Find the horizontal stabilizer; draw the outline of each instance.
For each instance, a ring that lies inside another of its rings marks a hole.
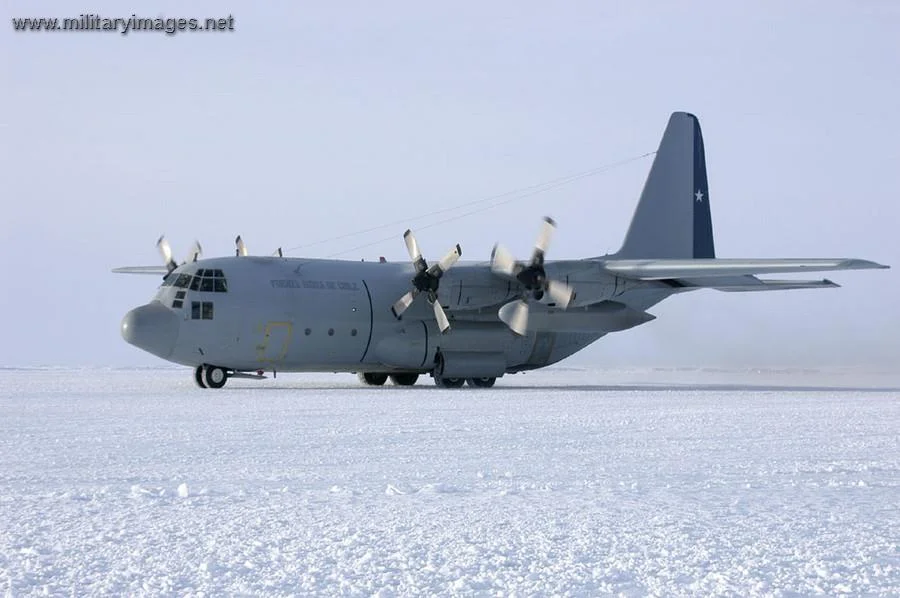
[[[608,260],[603,262],[601,267],[608,273],[628,278],[640,280],[690,279],[706,277],[716,277],[825,271],[872,269],[884,269],[889,267],[868,260],[840,258],[838,259],[663,259],[641,260]]]
[[[165,266],[133,266],[129,267],[120,267],[112,270],[113,273],[138,274],[152,275],[165,276],[168,272],[168,268]]]

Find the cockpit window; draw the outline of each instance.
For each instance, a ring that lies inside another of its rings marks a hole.
[[[198,290],[201,292],[227,292],[227,281],[222,270],[218,269],[200,269],[190,282],[190,286],[191,290]]]
[[[227,292],[227,280],[222,269],[199,269],[194,275],[186,273],[178,274],[171,273],[165,276],[161,287],[173,286],[177,288],[203,292],[213,292],[222,293]]]

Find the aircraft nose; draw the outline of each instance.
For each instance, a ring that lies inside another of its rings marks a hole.
[[[178,317],[170,310],[157,301],[130,310],[124,317],[121,324],[121,334],[125,341],[150,353],[166,359],[173,352],[178,333]]]

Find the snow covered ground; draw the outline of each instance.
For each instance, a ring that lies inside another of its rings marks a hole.
[[[349,375],[286,375],[260,382],[233,380],[221,391],[196,390],[187,369],[0,369],[0,592],[10,595],[234,595],[608,595],[900,595],[900,381],[896,375],[850,371],[778,370],[550,370],[503,378],[494,389],[436,390],[428,380],[413,388],[365,388]]]

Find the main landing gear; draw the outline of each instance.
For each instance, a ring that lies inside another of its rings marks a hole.
[[[363,384],[370,386],[384,386],[389,377],[394,386],[412,386],[416,384],[420,374],[412,373],[404,373],[390,374],[370,372],[359,372],[358,377]],[[471,378],[434,376],[435,385],[440,388],[457,389],[466,385],[477,388],[489,388],[495,386],[496,377],[481,377]]]
[[[467,383],[470,387],[487,388],[493,387],[497,379],[493,377],[463,378],[449,377],[441,377],[435,376],[435,386],[442,388],[460,388]]]
[[[197,385],[202,388],[207,388],[218,389],[224,387],[228,378],[228,374],[225,369],[217,366],[203,365],[205,366],[196,366],[194,374],[194,378]]]
[[[436,386],[442,388],[458,388],[462,387],[465,383],[465,378],[447,377],[443,377],[435,376],[434,381]]]
[[[401,374],[394,374],[390,376],[391,380],[394,385],[401,386],[413,386],[418,379],[419,375],[414,373],[405,373]]]
[[[363,384],[373,386],[380,386],[384,385],[389,376],[392,383],[397,386],[413,386],[417,382],[419,375],[415,373],[401,373],[388,375],[383,373],[365,372],[360,372],[357,377]]]
[[[387,374],[366,372],[359,372],[358,377],[363,384],[373,386],[383,386],[387,380],[388,376]]]
[[[469,386],[483,388],[488,388],[493,387],[496,381],[496,377],[480,377],[478,378],[468,378],[467,382]]]

